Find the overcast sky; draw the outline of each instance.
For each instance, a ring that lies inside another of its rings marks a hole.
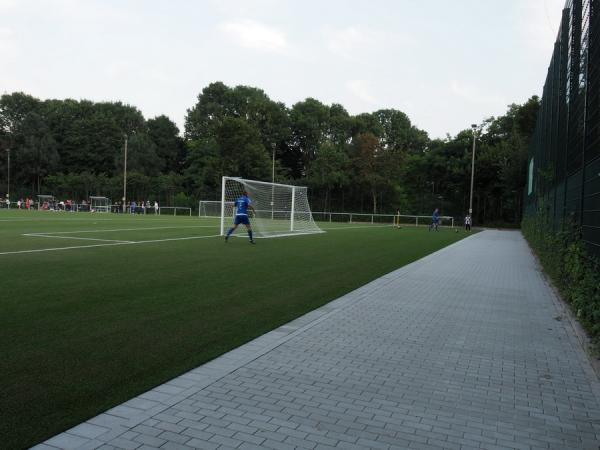
[[[242,84],[261,88],[273,99],[289,106],[310,96],[328,104],[341,103],[353,114],[391,107],[406,112],[414,124],[435,137],[453,134],[490,116],[504,113],[508,104],[523,102],[532,95],[541,93],[565,0],[215,0],[0,0],[0,93],[22,91],[40,98],[66,98],[122,101],[138,107],[147,118],[166,113],[183,130],[184,116],[204,86],[218,79],[231,86]]]

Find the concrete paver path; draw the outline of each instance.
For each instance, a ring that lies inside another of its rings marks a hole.
[[[131,400],[35,447],[39,449],[108,449],[269,448],[278,450],[301,449],[575,449],[598,450],[600,446],[600,385],[567,320],[562,320],[562,307],[544,279],[520,232],[484,231],[385,276],[215,360]]]

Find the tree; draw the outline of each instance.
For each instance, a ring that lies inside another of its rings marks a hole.
[[[325,141],[329,127],[329,108],[317,100],[312,98],[307,98],[305,101],[294,104],[290,111],[290,115],[292,135],[292,146],[300,156],[304,171],[308,166],[310,161],[314,159],[321,144]]]
[[[217,131],[225,117],[231,114],[228,98],[231,89],[221,82],[215,82],[205,87],[199,95],[196,105],[187,111],[185,123],[185,137],[191,140],[206,139],[204,138],[215,137]]]
[[[324,191],[323,210],[327,211],[331,211],[331,193],[334,188],[342,188],[349,182],[349,158],[343,147],[338,146],[331,142],[325,142],[319,149],[316,158],[311,162],[307,172],[306,182],[315,190]]]
[[[128,171],[136,172],[148,176],[156,176],[160,174],[161,170],[165,165],[164,160],[157,155],[157,147],[150,137],[145,133],[136,133],[128,137]],[[122,158],[118,157],[116,163],[122,172]]]
[[[24,118],[20,126],[20,131],[23,136],[23,143],[16,155],[15,162],[17,167],[20,167],[21,176],[26,180],[30,182],[34,190],[39,194],[41,193],[41,183],[44,177],[53,171],[58,164],[59,156],[56,148],[56,144],[49,130],[42,117],[38,114],[34,112],[30,112]]]
[[[241,119],[225,118],[219,129],[217,135],[217,141],[222,162],[222,169],[219,175],[227,175],[234,174],[243,178],[260,179],[265,179],[269,177],[270,159],[267,152],[262,143],[259,132],[245,121]]]
[[[371,133],[364,133],[356,136],[353,140],[353,162],[356,172],[356,176],[358,183],[369,191],[372,201],[372,212],[377,214],[378,208],[377,197],[379,190],[385,182],[385,178],[382,174],[383,165],[381,156],[382,148],[377,137]]]
[[[161,172],[171,172],[180,173],[183,167],[185,160],[185,146],[183,141],[179,135],[179,130],[174,122],[170,120],[167,116],[161,115],[147,121],[148,135],[155,147],[156,151],[156,156],[161,160],[162,164],[160,168]]]

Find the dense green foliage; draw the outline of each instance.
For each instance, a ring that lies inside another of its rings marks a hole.
[[[568,302],[579,321],[586,328],[593,340],[595,350],[600,352],[600,262],[590,257],[577,229],[567,224],[560,230],[554,230],[542,204],[535,214],[526,216],[523,220],[522,229],[525,236],[537,254],[545,270],[559,290],[563,299]]]
[[[203,89],[194,106],[187,111],[183,138],[173,121],[164,116],[146,120],[136,108],[118,103],[97,103],[69,100],[39,100],[21,93],[5,94],[0,98],[0,145],[11,148],[14,193],[18,196],[49,193],[80,199],[93,195],[106,195],[114,200],[121,199],[124,139],[128,135],[128,190],[130,199],[158,199],[163,203],[180,206],[194,206],[199,199],[217,199],[221,175],[237,176],[270,181],[274,154],[276,180],[309,186],[313,210],[389,213],[398,209],[407,214],[429,213],[434,207],[440,207],[442,214],[460,216],[468,210],[472,132],[470,127],[453,137],[431,140],[425,131],[418,129],[402,111],[387,109],[352,116],[339,104],[326,105],[310,97],[289,107],[272,100],[260,89],[244,86],[230,87],[216,81]],[[539,105],[537,96],[522,105],[510,105],[505,116],[487,119],[479,126],[474,204],[475,223],[520,222],[522,189],[524,185],[526,153]],[[2,157],[0,168],[3,178],[6,171],[6,161]]]
[[[166,381],[393,270],[462,238],[465,234],[443,229],[438,233],[428,233],[426,228],[402,228],[323,224],[328,233],[276,239],[262,239],[253,247],[242,237],[225,244],[220,237],[198,238],[218,233],[217,221],[182,217],[44,213],[0,210],[0,266],[3,280],[0,307],[0,355],[0,434],[3,448],[25,448]],[[111,243],[65,238],[69,237],[147,241],[141,244],[94,247]],[[1,254],[5,252],[84,245],[88,248],[37,253]],[[61,239],[25,236],[24,232],[60,233]],[[155,240],[191,237],[187,240]]]

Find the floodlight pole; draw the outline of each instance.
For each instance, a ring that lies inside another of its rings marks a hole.
[[[8,148],[6,149],[7,153],[7,198],[10,198],[10,149]]]
[[[473,202],[473,197],[474,175],[475,154],[476,144],[476,131],[477,127],[476,123],[471,125],[473,132],[472,157],[471,172],[470,192],[469,215],[471,215],[471,220],[472,222]]]
[[[124,163],[123,184],[123,200],[122,198],[123,204],[123,213],[126,213],[126,193],[127,171],[127,160],[128,140],[128,136],[126,133],[124,137],[125,138],[124,145]]]
[[[272,160],[272,183],[276,182],[275,181],[274,176],[275,178],[275,145],[273,145]]]

